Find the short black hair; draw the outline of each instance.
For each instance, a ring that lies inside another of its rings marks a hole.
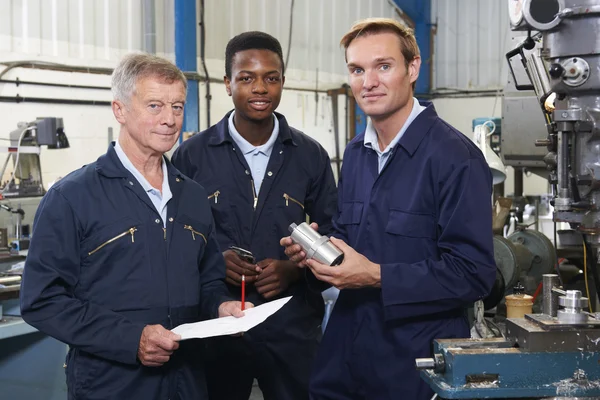
[[[258,31],[248,31],[240,34],[232,38],[227,44],[225,58],[225,72],[227,77],[231,78],[232,65],[235,54],[242,51],[256,49],[263,49],[271,51],[277,54],[281,61],[282,71],[285,69],[284,65],[282,48],[280,42],[274,37],[266,33]]]

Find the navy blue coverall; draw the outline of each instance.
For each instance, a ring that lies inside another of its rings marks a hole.
[[[415,368],[415,358],[431,357],[432,339],[470,337],[464,307],[488,294],[495,279],[491,208],[491,174],[483,155],[470,140],[438,117],[430,104],[411,124],[394,149],[390,159],[379,174],[377,153],[363,145],[364,133],[358,136],[347,145],[339,184],[338,213],[334,221],[335,234],[371,261],[381,265],[381,288],[350,289],[341,291],[324,335],[311,378],[310,391],[311,399],[376,399],[429,400],[433,394]]]
[[[224,282],[225,266],[216,238],[212,217],[204,189],[174,168],[166,159],[172,198],[168,203],[166,229],[157,210],[142,187],[121,163],[114,149],[110,144],[108,152],[95,162],[72,173],[55,184],[43,198],[36,214],[31,244],[25,266],[21,292],[21,312],[26,322],[70,346],[66,362],[66,375],[69,399],[128,399],[207,399],[199,341],[184,341],[166,364],[157,368],[143,366],[136,357],[143,327],[150,324],[160,324],[169,329],[183,323],[199,321],[201,313],[216,318],[219,304],[229,299]]]
[[[329,157],[324,149],[315,141],[289,125],[283,115],[275,113],[279,121],[279,133],[269,160],[255,210],[252,177],[246,161],[229,134],[228,113],[218,124],[184,142],[173,155],[173,163],[185,174],[203,185],[209,194],[220,248],[223,252],[233,245],[250,250],[258,261],[268,258],[288,260],[279,242],[282,237],[289,235],[288,226],[293,222],[298,224],[306,220],[306,215],[319,224],[321,233],[329,233],[332,228],[332,217],[335,211],[337,194]],[[282,310],[240,338],[220,338],[210,341],[207,348],[214,352],[207,372],[210,398],[248,399],[253,379],[257,378],[265,397],[279,400],[308,398],[308,384],[311,366],[316,354],[324,308],[321,292],[326,287],[306,269],[302,280],[298,281],[277,297],[294,296]],[[247,300],[258,306],[266,301],[253,287],[246,285]],[[232,296],[239,299],[241,288],[228,284]]]

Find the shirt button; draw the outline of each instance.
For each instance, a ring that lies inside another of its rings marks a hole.
[[[135,184],[131,181],[129,181],[129,184],[132,186]]]
[[[247,170],[245,170],[245,174],[248,175],[251,173]]]
[[[279,153],[280,154],[282,154],[283,153],[282,149]]]
[[[176,182],[180,182],[180,178],[176,178]]]
[[[173,222],[174,218],[173,220],[173,217],[170,217],[169,220],[169,222]]]
[[[160,219],[156,218],[158,219],[155,219],[155,223],[158,223],[156,224],[160,223]]]
[[[236,151],[235,147],[233,147],[232,150],[235,151]]]
[[[267,174],[270,178],[273,174],[270,170]]]

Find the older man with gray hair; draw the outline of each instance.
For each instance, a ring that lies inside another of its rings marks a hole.
[[[114,71],[112,79],[113,96],[112,110],[121,127],[119,137],[98,160],[70,174],[51,187],[41,202],[35,218],[32,240],[25,267],[21,295],[22,316],[30,325],[70,346],[66,361],[66,376],[69,399],[205,399],[206,392],[198,341],[179,342],[180,337],[169,330],[180,324],[220,316],[243,316],[239,302],[230,301],[224,284],[225,265],[215,237],[214,225],[206,193],[202,187],[182,174],[163,156],[177,141],[182,125],[187,82],[181,71],[169,61],[147,54],[133,54],[125,57]]]

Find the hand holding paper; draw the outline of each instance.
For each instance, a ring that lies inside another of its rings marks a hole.
[[[171,331],[181,336],[181,340],[185,340],[193,338],[202,338],[235,334],[247,331],[265,321],[268,317],[272,315],[284,306],[291,298],[291,296],[263,304],[259,306],[244,310],[244,317],[236,318],[231,316],[193,323],[185,324],[178,326]]]

